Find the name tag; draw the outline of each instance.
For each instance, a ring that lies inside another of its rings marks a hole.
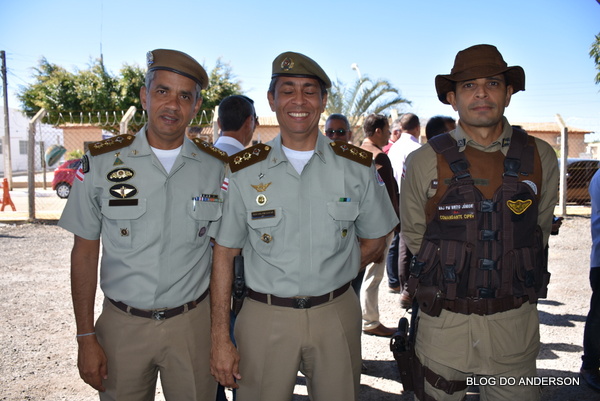
[[[137,206],[138,204],[138,199],[113,199],[109,200],[109,206]]]
[[[251,215],[252,220],[262,219],[267,218],[271,218],[275,217],[275,210],[266,210],[264,211],[252,212]]]

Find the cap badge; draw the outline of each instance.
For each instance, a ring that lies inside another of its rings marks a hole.
[[[150,66],[154,63],[154,57],[152,52],[150,51],[148,51],[146,55],[147,66],[149,67]]]
[[[285,71],[289,71],[293,69],[294,65],[294,61],[290,57],[286,57],[282,62],[281,65],[281,69]]]

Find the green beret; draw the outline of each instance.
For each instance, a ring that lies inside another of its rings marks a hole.
[[[156,49],[147,53],[147,62],[148,72],[158,70],[164,70],[174,72],[191,79],[200,85],[202,89],[206,89],[209,84],[209,79],[207,74],[203,67],[193,58],[185,53],[179,51],[167,49]]]
[[[293,52],[284,52],[275,58],[272,67],[272,78],[280,76],[302,77],[317,78],[321,80],[325,85],[326,88],[331,88],[332,84],[329,78],[322,68],[312,59],[302,54]]]

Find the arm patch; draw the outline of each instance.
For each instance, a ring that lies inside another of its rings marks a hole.
[[[367,167],[371,166],[373,162],[373,157],[372,153],[356,146],[347,143],[343,141],[335,141],[330,143],[331,148],[332,148],[336,155],[346,158],[363,165]]]

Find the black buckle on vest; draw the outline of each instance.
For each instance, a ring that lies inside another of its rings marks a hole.
[[[455,283],[456,281],[456,277],[455,266],[453,265],[444,265],[443,270],[444,280],[448,283]]]
[[[480,212],[485,213],[490,213],[495,211],[495,207],[496,203],[494,201],[490,200],[484,200],[479,203],[480,207]]]
[[[498,231],[492,230],[485,230],[485,229],[480,231],[480,240],[485,241],[491,241],[498,240]]]
[[[486,270],[490,271],[495,269],[496,262],[490,259],[488,259],[482,258],[484,259],[479,259],[479,264],[478,268],[482,270]]]
[[[417,256],[413,256],[411,260],[410,266],[410,270],[411,276],[415,277],[419,277],[424,266],[425,266],[425,262],[421,262],[417,260]]]
[[[504,175],[507,176],[514,177],[518,177],[518,171],[520,170],[521,162],[519,159],[509,158],[505,158],[504,163],[504,167],[505,171]]]
[[[495,291],[491,289],[487,288],[478,288],[478,294],[479,298],[494,298],[495,296]]]
[[[472,175],[468,172],[469,165],[467,161],[465,160],[458,160],[451,163],[450,162],[450,167],[455,176],[454,178],[458,180],[468,178]]]
[[[525,272],[525,281],[524,283],[525,287],[529,288],[533,287],[535,283],[535,279],[533,270],[530,270]]]

